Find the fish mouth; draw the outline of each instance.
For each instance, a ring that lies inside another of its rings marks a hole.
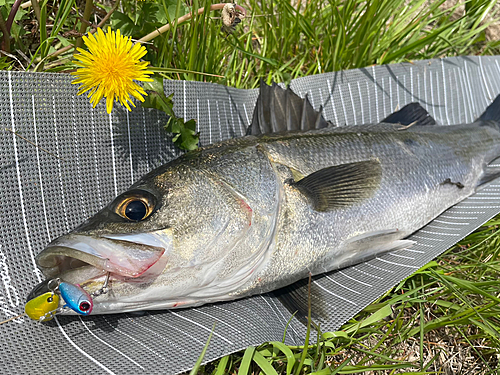
[[[75,234],[70,234],[59,238],[50,243],[41,253],[36,256],[36,262],[43,273],[47,278],[60,277],[65,280],[70,275],[82,282],[86,280],[104,275],[108,272],[119,277],[132,278],[140,278],[161,259],[167,248],[156,239],[146,234],[141,236],[119,235],[103,237]],[[140,237],[141,241],[135,243]]]

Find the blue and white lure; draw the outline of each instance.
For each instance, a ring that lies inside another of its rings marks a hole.
[[[84,315],[88,315],[92,312],[93,306],[93,302],[92,298],[88,292],[83,289],[80,285],[63,282],[59,282],[59,288],[58,288],[62,298],[66,304],[62,307],[68,307],[79,314]]]

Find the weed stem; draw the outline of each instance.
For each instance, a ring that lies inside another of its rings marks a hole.
[[[138,42],[147,42],[164,33],[170,29],[171,25],[170,23],[167,24],[139,39]],[[210,6],[210,11],[218,10],[222,10],[227,3],[220,3],[218,4],[214,4]],[[192,12],[177,19],[177,24],[180,24],[192,18]],[[236,4],[236,9],[242,13],[243,17],[247,16],[246,15],[246,10],[242,7]],[[204,7],[197,9],[198,16],[204,12]]]
[[[7,51],[5,52],[10,53],[10,33],[7,29],[5,21],[2,14],[0,12],[0,30],[2,31],[3,35],[3,41],[1,47],[1,49]]]
[[[89,31],[90,35],[96,32],[98,27],[99,28],[103,27],[106,21],[110,18],[113,13],[118,7],[120,3],[120,0],[117,0],[113,6],[110,10],[97,26],[97,28]],[[51,58],[56,57],[65,52],[73,48],[75,48],[75,45],[70,45],[57,50],[48,56],[48,58]]]
[[[86,2],[83,17],[81,21],[80,30],[79,29],[80,34],[84,35],[87,29],[92,11],[93,9],[93,0],[86,0]],[[76,41],[76,47],[82,47],[83,45],[83,41],[82,37],[79,37]]]
[[[10,32],[12,24],[13,24],[14,18],[21,4],[21,0],[15,0],[8,17],[6,24],[6,29],[8,33],[9,37],[10,36]]]

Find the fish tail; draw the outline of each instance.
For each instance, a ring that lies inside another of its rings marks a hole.
[[[476,121],[480,126],[486,126],[494,129],[500,132],[500,95],[498,95],[492,103],[488,106],[484,112]],[[482,176],[477,184],[476,189],[479,190],[486,184],[491,181],[499,177],[500,177],[500,167],[497,167],[500,161],[500,154],[492,157],[486,164],[488,166],[484,171]]]

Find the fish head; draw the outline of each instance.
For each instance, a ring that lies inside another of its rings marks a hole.
[[[191,163],[174,162],[149,173],[127,191],[121,194],[99,212],[71,232],[52,241],[36,258],[37,264],[47,278],[80,285],[88,292],[96,294],[92,314],[120,312],[197,305],[219,299],[220,293],[230,293],[234,288],[221,289],[218,284],[232,285],[231,278],[245,264],[244,259],[234,260],[233,252],[236,245],[245,235],[251,226],[252,210],[247,203],[226,184],[202,168],[197,168]],[[107,293],[101,294],[106,281]]]

